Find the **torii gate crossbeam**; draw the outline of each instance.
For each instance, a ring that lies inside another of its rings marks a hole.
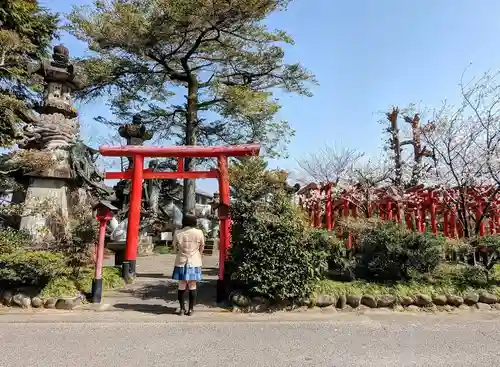
[[[218,214],[220,222],[219,237],[219,267],[217,291],[217,300],[221,301],[225,298],[224,265],[230,245],[230,228],[229,207],[230,197],[229,190],[228,157],[237,157],[258,155],[261,147],[255,143],[246,145],[224,146],[209,147],[185,146],[155,147],[151,146],[103,146],[98,150],[102,156],[117,157],[131,157],[133,161],[132,169],[121,172],[105,172],[105,179],[128,179],[132,180],[131,186],[126,245],[122,271],[125,278],[134,278],[136,271],[136,260],[139,241],[139,231],[142,196],[142,183],[144,179],[181,179],[218,178],[220,203],[218,210]],[[155,172],[150,169],[144,169],[144,157],[178,157],[177,172]],[[183,158],[217,158],[217,168],[209,171],[185,171]]]

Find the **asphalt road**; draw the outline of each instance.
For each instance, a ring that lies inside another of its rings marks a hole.
[[[339,316],[307,321],[289,319],[236,317],[228,316],[197,319],[165,317],[134,317],[127,320],[129,316],[93,318],[94,322],[84,319],[70,319],[59,316],[53,319],[31,319],[26,324],[21,317],[14,321],[3,318],[0,322],[0,366],[23,367],[49,366],[74,367],[94,366],[99,367],[128,366],[250,366],[254,367],[277,366],[462,366],[500,366],[500,317],[448,317],[375,315],[371,316]]]

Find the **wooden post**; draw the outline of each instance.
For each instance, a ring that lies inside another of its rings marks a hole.
[[[333,227],[332,218],[332,185],[330,182],[326,187],[326,194],[325,211],[325,215],[326,227],[327,231],[331,231]]]
[[[139,241],[140,220],[142,199],[144,158],[142,155],[137,154],[133,156],[133,160],[131,190],[128,217],[127,237],[126,242],[124,261],[122,269],[124,280],[129,281],[134,279],[136,275],[136,260]]]
[[[452,238],[455,238],[456,236],[456,215],[455,208],[452,208],[450,212],[449,220],[450,226],[449,236]]]
[[[218,212],[220,222],[219,237],[219,269],[217,285],[217,301],[222,302],[226,297],[227,289],[224,275],[225,267],[225,261],[227,257],[227,252],[230,246],[230,225],[229,210],[230,198],[228,166],[228,160],[226,156],[218,156],[219,185],[220,205]]]
[[[102,296],[102,272],[104,256],[106,226],[108,221],[113,218],[112,210],[113,211],[119,210],[109,202],[107,201],[100,201],[93,209],[96,213],[96,218],[99,222],[99,240],[97,246],[95,260],[95,269],[94,278],[92,282],[92,303],[100,303]]]
[[[431,229],[432,233],[437,234],[437,227],[436,208],[436,201],[434,195],[434,194],[431,190],[429,193],[430,213]]]
[[[102,298],[102,272],[104,256],[105,236],[106,233],[107,219],[99,219],[99,240],[97,249],[96,254],[95,271],[94,278],[92,284],[92,303],[100,303]]]
[[[314,223],[314,227],[319,228],[323,227],[322,226],[321,209],[321,188],[317,187],[319,188],[316,189],[319,195],[318,199],[314,204],[314,219],[313,217]]]

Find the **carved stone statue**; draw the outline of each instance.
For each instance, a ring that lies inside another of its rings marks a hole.
[[[72,172],[75,174],[75,179],[78,186],[84,186],[93,191],[94,196],[102,198],[102,197],[111,198],[113,195],[113,191],[111,188],[104,186],[104,176],[99,171],[96,163],[98,151],[78,141],[72,145],[70,149],[71,165]]]
[[[209,204],[211,208],[211,228],[210,237],[213,238],[217,237],[219,232],[218,208],[220,201],[219,193],[214,193],[212,199],[209,203]]]
[[[109,222],[107,227],[107,231],[111,233],[109,233],[111,241],[119,241],[121,242],[126,240],[126,237],[128,225],[128,219],[126,219],[120,222],[118,220],[115,216]]]
[[[161,189],[161,180],[152,179],[150,180],[146,180],[145,184],[146,186],[145,188],[146,198],[148,202],[148,205],[153,217],[158,217],[159,202]],[[158,166],[159,161],[155,160],[151,160],[147,166],[154,171]]]
[[[168,204],[166,205],[164,209],[170,218],[172,227],[177,229],[182,227],[182,217],[183,219],[182,211],[174,202],[173,200],[170,200]]]
[[[38,74],[43,77],[45,84],[43,103],[36,110],[40,115],[33,118],[33,123],[28,125],[24,129],[25,140],[19,146],[25,149],[54,150],[72,145],[79,131],[78,114],[72,103],[71,93],[75,90],[82,88],[82,81],[78,74],[76,69],[69,61],[69,50],[61,44],[53,48],[52,60],[44,60],[31,64],[29,72]]]

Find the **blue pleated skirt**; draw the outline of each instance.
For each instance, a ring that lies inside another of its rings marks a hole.
[[[185,266],[175,266],[173,271],[172,278],[173,280],[184,281],[200,281],[202,280],[202,276],[201,267],[191,267],[187,265],[183,265]]]

